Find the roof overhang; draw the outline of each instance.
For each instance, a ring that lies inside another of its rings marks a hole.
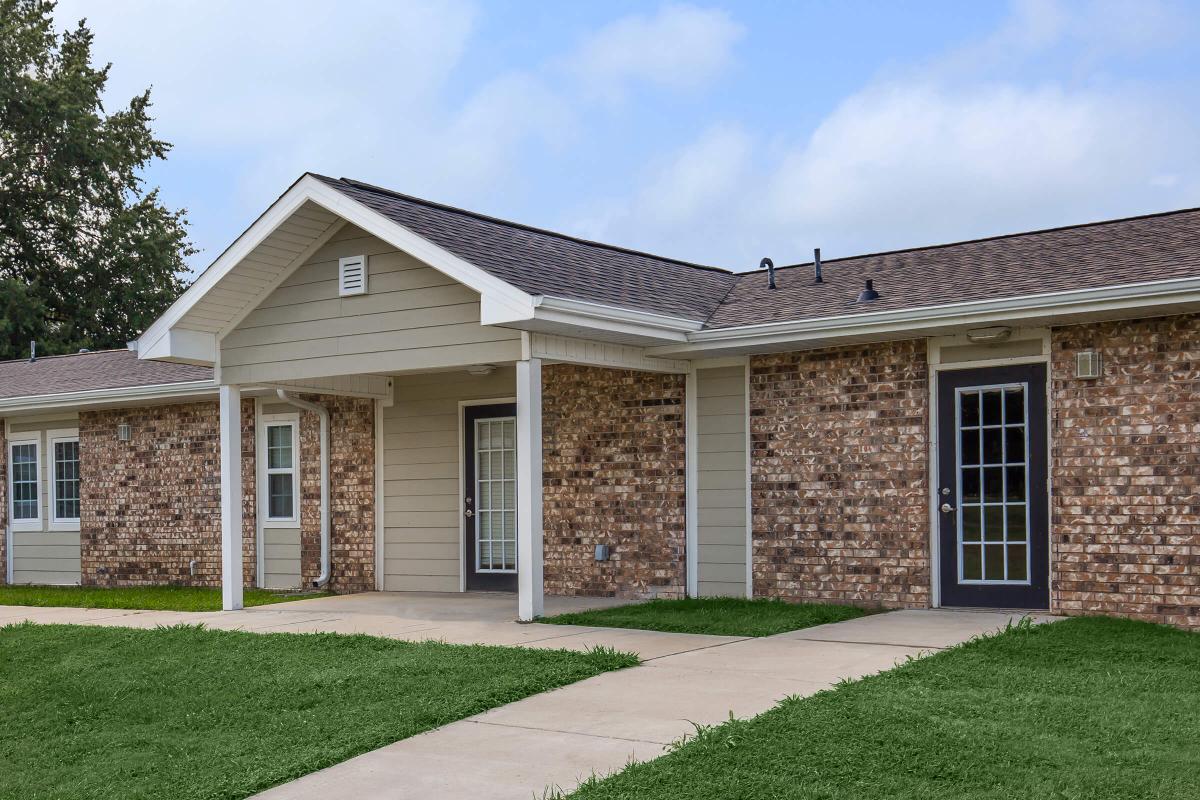
[[[213,380],[205,380],[164,384],[89,390],[12,398],[0,400],[0,416],[30,413],[38,413],[64,409],[129,406],[192,401],[216,395],[217,387]]]
[[[686,342],[647,348],[647,355],[668,358],[688,358],[823,347],[843,343],[881,341],[939,335],[995,324],[1062,325],[1121,318],[1160,316],[1200,310],[1200,277],[1185,278],[970,302],[939,306],[846,315],[814,319],[703,330],[689,334]]]

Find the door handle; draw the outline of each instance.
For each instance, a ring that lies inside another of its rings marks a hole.
[[[473,511],[470,509],[466,509],[465,514],[468,518],[473,517]]]
[[[940,507],[940,511],[943,513],[948,513],[952,512],[956,510],[950,503],[944,502]]]

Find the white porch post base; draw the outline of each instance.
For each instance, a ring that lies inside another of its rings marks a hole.
[[[219,390],[220,491],[221,513],[222,609],[227,610],[239,610],[243,608],[242,508],[243,498],[241,464],[241,402],[240,386],[223,384]]]
[[[541,359],[533,358],[516,363],[517,403],[517,497],[518,611],[520,621],[531,621],[543,615],[543,579],[542,440],[542,402]]]

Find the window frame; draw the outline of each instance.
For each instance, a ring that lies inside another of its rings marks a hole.
[[[9,527],[14,531],[42,531],[45,506],[43,465],[42,452],[42,432],[31,432],[27,434],[10,434],[7,443],[7,482]],[[19,446],[33,445],[35,456],[35,482],[37,516],[32,518],[17,519],[15,515],[15,498],[14,449]]]
[[[78,431],[70,429],[46,430],[46,447],[45,480],[47,484],[48,530],[80,530],[80,517],[59,517],[57,506],[58,498],[57,461],[55,447],[57,443],[72,442],[76,444],[77,466],[81,464],[81,451]],[[78,499],[80,515],[82,511],[82,473],[78,466],[76,480],[79,488]]]
[[[259,468],[259,514],[262,527],[269,528],[299,528],[301,495],[300,480],[300,454],[299,431],[300,415],[297,413],[261,414],[258,429],[258,445],[256,449]],[[268,432],[270,428],[288,426],[291,431],[292,463],[291,468],[270,468],[268,458],[269,441]],[[288,474],[292,475],[292,514],[287,517],[272,517],[270,513],[270,475]]]

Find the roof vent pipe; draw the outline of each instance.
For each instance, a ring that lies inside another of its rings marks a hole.
[[[874,288],[872,279],[867,279],[865,283],[865,288],[859,295],[856,302],[859,303],[868,303],[879,299],[880,295]]]
[[[821,252],[820,248],[814,248],[814,266],[815,276],[814,283],[819,284],[823,283],[822,269],[821,256]]]
[[[320,513],[321,571],[319,576],[314,582],[314,588],[323,589],[329,582],[331,575],[330,489],[329,420],[329,412],[324,406],[291,396],[284,389],[278,389],[277,394],[280,400],[303,409],[318,413],[320,421],[320,478],[321,482],[320,501]]]
[[[30,357],[29,359],[30,363],[36,362],[36,340],[30,340]]]
[[[773,290],[777,289],[775,275],[775,267],[772,260],[765,256],[760,263],[759,269],[766,268],[768,272],[768,289]]]

